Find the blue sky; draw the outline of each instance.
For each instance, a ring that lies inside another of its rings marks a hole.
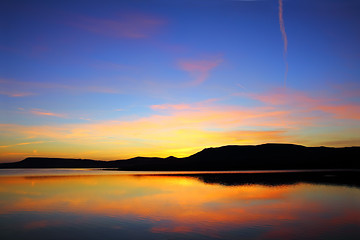
[[[259,144],[267,142],[289,142],[312,146],[324,145],[331,146],[359,145],[360,95],[360,28],[360,1],[321,1],[273,0],[265,1],[197,0],[153,1],[136,0],[132,1],[1,1],[0,13],[0,161],[18,160],[28,156],[49,156],[118,159],[139,155],[148,156],[186,156],[205,147],[232,144]]]

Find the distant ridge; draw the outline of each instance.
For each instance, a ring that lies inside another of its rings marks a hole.
[[[360,169],[360,147],[347,147],[341,148],[319,147],[308,147],[292,144],[268,144],[243,146],[233,145],[211,148],[206,148],[190,156],[182,158],[171,157],[163,158],[159,158],[137,157],[126,160],[106,161],[100,161],[84,159],[48,158],[40,158],[30,157],[18,162],[12,163],[4,163],[0,164],[0,168],[117,168],[120,170],[164,171],[191,170],[208,170],[212,171],[227,170],[270,170],[293,169]]]

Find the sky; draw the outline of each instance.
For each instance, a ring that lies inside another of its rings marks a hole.
[[[170,156],[185,157],[205,148],[226,145],[254,145],[272,142],[331,147],[360,146],[360,0],[189,0],[57,1],[37,1],[2,0],[0,4],[0,162],[18,161],[28,157],[59,157],[110,160],[124,159],[138,156],[165,157]]]

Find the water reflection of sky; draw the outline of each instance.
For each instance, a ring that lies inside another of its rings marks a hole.
[[[357,239],[360,235],[360,188],[310,184],[301,184],[274,186],[268,186],[256,184],[232,186],[226,186],[219,184],[207,184],[196,178],[185,176],[141,176],[121,175],[69,176],[5,177],[0,178],[0,239],[9,239],[34,238],[39,239],[72,239],[79,238],[96,239],[100,238],[115,239],[315,239]]]

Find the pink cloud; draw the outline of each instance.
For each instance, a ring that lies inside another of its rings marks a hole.
[[[24,97],[34,95],[34,93],[28,92],[14,92],[0,91],[0,95],[5,95],[11,97]]]
[[[316,106],[316,109],[318,109],[325,112],[333,114],[336,118],[343,119],[349,119],[360,120],[360,105],[355,104],[339,105],[332,105],[328,104],[326,105],[322,105]]]
[[[74,26],[93,33],[98,34],[105,35],[110,37],[121,38],[134,38],[132,39],[146,38],[150,36],[157,31],[159,27],[165,24],[165,21],[155,17],[147,15],[136,13],[138,14],[124,14],[120,15],[117,19],[105,19],[90,17],[81,16],[72,21],[70,24]]]
[[[295,91],[288,89],[278,90],[261,94],[244,94],[249,97],[260,101],[266,104],[275,106],[280,107],[284,107],[291,108],[292,112],[301,111],[305,112],[318,111],[323,111],[321,112],[332,114],[334,118],[341,119],[347,119],[360,120],[360,105],[356,103],[352,102],[348,102],[342,98],[346,98],[350,95],[347,91],[345,96],[339,95],[335,98],[327,96],[325,92],[323,96],[313,97],[306,93],[301,91]]]
[[[215,102],[219,99],[209,99],[209,100],[187,104],[169,104],[153,105],[149,107],[156,111],[166,111],[169,116],[153,116],[155,121],[163,121],[165,117],[171,118],[172,121],[176,119],[177,125],[187,127],[194,125],[203,128],[211,128],[230,129],[239,127],[250,126],[254,127],[257,126],[283,128],[293,128],[300,125],[306,126],[311,124],[312,119],[305,116],[303,117],[296,117],[290,116],[291,112],[290,110],[284,110],[271,107],[253,107],[249,108],[245,107],[226,105],[220,105]]]
[[[55,113],[43,111],[41,110],[31,110],[30,113],[35,115],[44,116],[51,116],[63,118],[67,116],[64,114]]]
[[[184,110],[193,108],[189,105],[185,104],[163,104],[161,105],[155,105],[149,106],[152,108],[150,109],[157,110]]]
[[[113,94],[119,93],[121,92],[117,89],[108,87],[94,86],[87,86],[82,89],[82,90],[88,92],[106,93]]]
[[[223,60],[221,59],[214,59],[212,60],[182,60],[178,62],[178,67],[182,70],[189,72],[195,79],[192,81],[191,85],[196,85],[200,84],[205,81],[208,77],[211,70],[219,65]]]
[[[249,97],[260,101],[267,104],[274,105],[289,105],[306,106],[310,105],[317,104],[321,101],[320,100],[309,96],[305,93],[300,91],[295,91],[288,89],[275,89],[275,90],[268,92],[267,92],[260,94],[242,94]]]

